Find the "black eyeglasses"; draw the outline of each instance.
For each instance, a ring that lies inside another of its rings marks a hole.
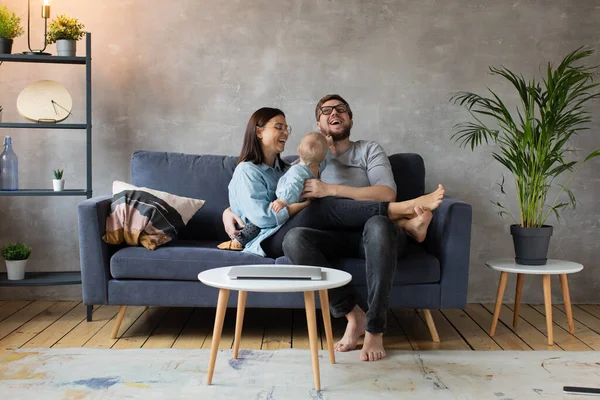
[[[325,115],[330,115],[334,109],[339,113],[344,113],[348,111],[349,107],[345,104],[339,104],[335,106],[322,106],[320,109],[322,114]]]

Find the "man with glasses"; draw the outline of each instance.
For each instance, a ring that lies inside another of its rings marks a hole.
[[[398,256],[403,254],[409,235],[419,242],[424,240],[432,215],[431,210],[438,206],[443,196],[441,184],[436,192],[405,203],[405,218],[395,222],[384,216],[374,216],[367,221],[362,232],[326,231],[300,227],[294,228],[287,233],[283,242],[283,252],[294,264],[332,267],[328,260],[345,256],[365,258],[368,295],[366,313],[359,307],[355,293],[350,286],[329,290],[329,295],[332,314],[336,317],[346,316],[348,323],[343,338],[335,344],[336,351],[349,351],[355,348],[360,337],[365,336],[360,358],[364,361],[374,361],[384,358],[386,354],[383,345],[383,334],[385,330],[389,295],[394,278]],[[331,94],[322,98],[316,106],[315,115],[319,132],[333,137],[336,153],[321,176],[321,180],[311,179],[305,182],[303,197],[318,198],[331,196],[391,203],[396,200],[396,186],[389,159],[380,145],[373,141],[349,141],[350,133],[353,123],[351,106],[338,94]]]

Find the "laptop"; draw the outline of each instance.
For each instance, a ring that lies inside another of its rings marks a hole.
[[[305,280],[322,280],[322,272],[320,267],[291,266],[271,265],[250,265],[246,266],[237,266],[231,267],[228,276],[231,279],[260,279]]]

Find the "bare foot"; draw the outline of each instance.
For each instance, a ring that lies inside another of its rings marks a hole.
[[[363,310],[357,305],[356,305],[352,311],[346,315],[348,321],[345,332],[341,340],[334,344],[334,351],[344,352],[354,350],[360,337],[365,335],[365,330],[366,316]]]
[[[433,192],[426,195],[421,196],[415,199],[414,207],[423,207],[424,209],[428,209],[432,211],[438,207],[441,203],[445,194],[445,190],[443,186],[439,183],[438,189]]]
[[[383,333],[373,334],[366,331],[363,345],[360,354],[360,361],[376,361],[382,359],[386,357],[386,353],[383,344]]]
[[[396,221],[396,224],[419,243],[424,241],[426,237],[428,227],[431,221],[433,215],[431,211],[423,208],[424,207],[415,207],[415,212],[417,216],[411,219],[404,219]]]
[[[396,221],[405,218],[414,218],[418,216],[414,211],[415,207],[421,207],[424,209],[435,210],[441,203],[445,194],[445,190],[440,183],[437,190],[431,193],[419,197],[413,200],[398,202],[390,202],[388,206],[388,217],[392,220]]]

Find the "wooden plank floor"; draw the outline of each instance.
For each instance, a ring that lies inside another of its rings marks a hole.
[[[101,306],[94,309],[92,322],[86,322],[86,308],[81,302],[63,301],[0,301],[0,358],[15,349],[41,347],[78,347],[123,349],[132,348],[210,348],[215,310],[210,308],[128,307],[117,339],[111,339],[110,335],[119,306]],[[512,304],[503,304],[496,334],[493,338],[488,334],[492,319],[493,304],[470,304],[464,309],[431,310],[441,341],[441,343],[432,342],[423,314],[418,310],[393,309],[388,314],[388,329],[383,341],[387,349],[414,350],[475,350],[486,351],[509,350],[532,350],[585,351],[600,350],[600,305],[574,305],[575,335],[569,333],[567,320],[563,305],[553,306],[554,346],[547,345],[547,337],[544,306],[522,304],[518,328],[512,328]],[[309,348],[305,311],[301,309],[247,309],[244,321],[241,348],[254,349]],[[234,333],[235,309],[228,309],[222,335],[220,349],[232,348]],[[336,341],[343,333],[346,322],[342,319],[332,319],[332,328]],[[326,347],[321,314],[318,310],[320,348]]]

